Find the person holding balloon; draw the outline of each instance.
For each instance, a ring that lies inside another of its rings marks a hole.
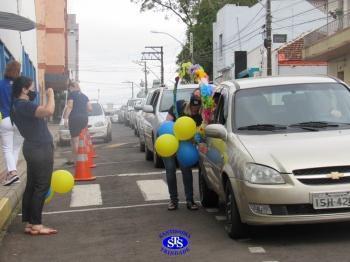
[[[23,154],[27,164],[27,179],[25,191],[23,195],[22,206],[22,221],[26,224],[24,232],[33,235],[47,235],[56,234],[57,230],[47,227],[42,224],[42,212],[45,199],[50,187],[53,165],[54,149],[52,136],[44,119],[45,118],[53,115],[55,107],[54,94],[53,89],[47,88],[47,103],[43,107],[33,102],[37,94],[32,79],[22,76],[14,80],[12,94],[12,106],[10,115],[11,121],[15,123],[24,139],[23,148]]]
[[[198,206],[193,199],[193,182],[192,167],[198,160],[198,152],[192,142],[187,141],[185,142],[181,142],[177,156],[182,174],[186,198],[186,205],[189,210],[198,210]],[[193,119],[197,126],[200,126],[202,122],[201,112],[201,105],[200,90],[196,89],[191,95],[190,102],[186,102],[183,100],[177,101],[176,106],[176,110],[173,105],[169,110],[166,119],[168,121],[174,122],[178,119],[185,116],[189,117],[182,120],[189,120]],[[177,189],[176,168],[176,160],[174,155],[170,157],[163,157],[163,160],[166,171],[166,176],[170,197],[170,201],[168,205],[168,210],[174,210],[178,209],[178,202],[179,202]],[[195,125],[193,129],[196,129]]]

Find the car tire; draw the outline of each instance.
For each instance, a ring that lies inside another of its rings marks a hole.
[[[225,204],[226,220],[225,230],[232,239],[237,239],[242,238],[247,236],[247,225],[241,222],[241,220],[237,205],[235,199],[234,193],[230,182],[228,181],[226,184],[226,200]]]
[[[160,157],[159,156],[156,152],[154,148],[153,157],[153,161],[155,169],[156,168],[163,168],[164,166],[162,158]]]
[[[140,152],[145,152],[145,144],[140,141],[139,144],[140,148],[139,146]]]
[[[112,133],[110,130],[107,134],[106,138],[104,140],[105,143],[111,142],[112,140]]]
[[[153,152],[149,150],[146,144],[145,145],[145,159],[148,161],[152,161],[153,159]]]
[[[218,196],[213,190],[209,189],[206,181],[201,172],[199,172],[198,177],[199,183],[199,187],[200,201],[203,207],[208,208],[213,207],[217,207],[218,205],[218,200],[219,200]]]

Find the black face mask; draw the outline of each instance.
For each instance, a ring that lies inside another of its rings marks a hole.
[[[27,94],[28,96],[30,101],[36,100],[35,99],[37,95],[37,92],[35,91],[29,90],[29,93]]]

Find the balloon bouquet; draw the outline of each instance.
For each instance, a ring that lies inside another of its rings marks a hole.
[[[167,121],[163,122],[158,130],[158,137],[155,143],[155,149],[159,156],[164,157],[170,157],[176,154],[180,165],[184,167],[191,167],[198,163],[199,155],[196,144],[201,145],[205,137],[205,126],[210,123],[214,111],[215,105],[213,97],[212,97],[214,88],[209,83],[208,76],[200,65],[193,65],[189,62],[182,65],[179,75],[176,79],[174,91],[174,112],[177,119],[175,123],[171,121]],[[178,86],[181,81],[186,75],[190,75],[199,85],[202,103],[202,115],[203,121],[201,125],[197,128],[195,121],[191,118],[186,116],[178,117],[176,95]],[[203,148],[200,145],[199,148]]]

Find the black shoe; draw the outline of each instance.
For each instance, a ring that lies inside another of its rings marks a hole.
[[[65,164],[69,166],[72,166],[76,163],[74,162],[69,160],[69,162],[68,160]]]
[[[188,209],[192,211],[194,210],[198,210],[199,208],[199,207],[195,202],[191,201],[192,202],[188,202],[186,203],[187,209]]]
[[[178,203],[172,201],[170,202],[169,202],[168,206],[168,210],[171,211],[179,209],[178,208]]]

